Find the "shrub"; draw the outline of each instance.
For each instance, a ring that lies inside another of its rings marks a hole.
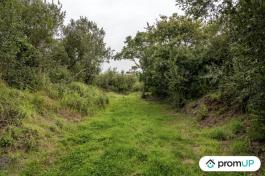
[[[105,73],[98,75],[95,80],[95,84],[100,87],[104,89],[113,91],[121,93],[125,93],[133,90],[135,84],[137,80],[137,78],[135,75],[131,74],[118,73],[118,72],[114,70],[110,70]]]
[[[70,108],[79,112],[84,115],[89,115],[87,114],[91,111],[90,110],[89,108],[92,106],[90,100],[91,99],[87,99],[80,96],[79,94],[75,93],[69,93],[71,94],[66,94],[62,99],[62,104]]]
[[[39,73],[40,61],[40,54],[36,48],[26,41],[26,39],[18,39],[15,41],[16,53],[12,58],[8,59],[10,60],[2,59],[0,61],[0,65],[2,68],[1,72],[2,74],[2,79],[5,80],[8,85],[12,86],[19,89],[27,89],[34,90],[38,89],[42,86],[42,82],[40,78],[41,78]]]
[[[141,91],[143,91],[143,88],[144,86],[142,82],[136,81],[137,82],[133,85],[132,90],[136,92]]]
[[[58,66],[60,67],[54,68],[52,69],[49,74],[50,81],[53,83],[62,83],[69,82],[71,79],[71,74],[69,70],[63,67]]]
[[[73,82],[64,86],[64,90],[62,91],[59,87],[58,91],[61,91],[61,102],[63,106],[66,106],[82,114],[83,115],[89,115],[93,113],[97,108],[104,108],[107,103],[108,103],[108,99],[106,95],[101,91],[100,92],[97,88],[90,86],[88,86],[82,83]]]
[[[0,147],[5,148],[12,146],[14,141],[13,140],[10,135],[2,135],[4,136],[0,137]]]

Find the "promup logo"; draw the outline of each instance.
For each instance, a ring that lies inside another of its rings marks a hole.
[[[215,162],[211,159],[209,160],[208,161],[206,164],[208,168],[213,168],[215,166]]]
[[[239,172],[244,171],[249,172],[254,171],[252,172],[259,170],[259,169],[261,165],[260,159],[254,156],[204,156],[206,157],[202,157],[199,163],[200,167],[203,171],[212,172],[221,172],[219,171],[226,172]]]

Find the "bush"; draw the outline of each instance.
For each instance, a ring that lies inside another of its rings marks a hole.
[[[133,86],[132,90],[136,92],[143,91],[143,88],[144,86],[142,82],[136,81],[136,82]]]
[[[108,99],[106,95],[101,91],[100,92],[97,88],[90,86],[88,86],[82,83],[81,83],[74,82],[69,84],[65,85],[63,91],[60,86],[58,90],[61,98],[61,101],[62,105],[70,108],[82,114],[83,115],[89,115],[93,113],[97,108],[104,108],[107,103],[108,103]]]
[[[137,78],[135,75],[131,74],[118,73],[118,72],[114,70],[110,70],[105,73],[98,75],[95,80],[95,84],[100,87],[104,89],[121,93],[125,93],[133,90],[135,83],[136,85]]]
[[[17,50],[16,55],[8,60],[4,59],[0,59],[0,65],[2,68],[1,72],[2,74],[2,79],[9,85],[19,89],[27,89],[34,90],[38,89],[43,86],[42,85],[41,77],[39,73],[40,61],[40,54],[37,49],[32,46],[31,44],[26,41],[26,39],[17,39],[15,42],[15,46]]]
[[[63,67],[57,67],[59,68],[55,68],[50,71],[49,76],[51,82],[54,83],[65,83],[70,81],[71,79],[71,74],[69,70]]]
[[[5,135],[1,137],[0,140],[0,146],[1,148],[5,148],[9,147],[13,145],[13,138],[12,140],[11,136],[7,135]]]

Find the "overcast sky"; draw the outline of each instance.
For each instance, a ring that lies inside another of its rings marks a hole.
[[[175,0],[60,0],[66,13],[66,23],[68,23],[71,18],[77,19],[81,16],[86,16],[90,20],[95,21],[99,27],[103,27],[106,33],[105,43],[109,46],[116,51],[118,51],[122,48],[125,38],[130,35],[135,35],[137,31],[143,31],[148,21],[151,24],[155,22],[155,20],[159,18],[159,15],[165,15],[169,16],[173,13],[181,13],[175,5]],[[108,64],[103,64],[103,70],[105,70],[111,66],[112,68],[116,67],[120,70],[128,71],[134,63],[127,61],[117,62],[113,61]]]

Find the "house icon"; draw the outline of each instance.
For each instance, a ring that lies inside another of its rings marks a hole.
[[[208,168],[213,168],[215,164],[215,163],[211,158],[206,164]]]

